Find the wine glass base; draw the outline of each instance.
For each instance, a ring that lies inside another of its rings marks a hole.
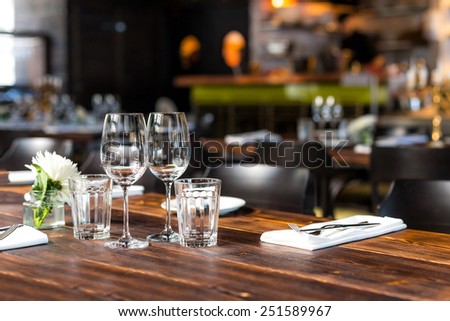
[[[178,233],[174,232],[170,233],[164,233],[154,234],[147,236],[147,240],[150,242],[160,242],[175,243],[179,243],[180,241],[180,237]]]
[[[125,241],[123,240],[119,240],[106,242],[104,246],[111,249],[141,249],[149,246],[149,242],[147,241],[143,241],[131,238],[131,239]]]

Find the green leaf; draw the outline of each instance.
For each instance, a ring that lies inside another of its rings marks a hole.
[[[41,191],[41,193],[45,195],[45,194],[47,190],[47,185],[49,178],[48,174],[38,165],[37,164],[33,164],[37,171],[37,174],[35,182],[32,189],[37,191]]]
[[[32,190],[38,192],[34,194],[39,197],[40,205],[38,208],[34,209],[34,221],[35,225],[39,228],[43,222],[46,216],[51,212],[53,208],[53,204],[50,196],[49,195],[51,191],[58,190],[60,191],[62,188],[62,184],[58,181],[52,180],[44,170],[37,164],[33,164],[37,171],[37,174],[35,182],[33,185]]]

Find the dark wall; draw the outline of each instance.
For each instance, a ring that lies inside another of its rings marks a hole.
[[[171,68],[170,73],[172,79],[174,75],[190,74],[232,74],[231,69],[225,65],[221,52],[222,46],[222,39],[230,30],[239,30],[248,41],[249,18],[248,7],[248,0],[203,0],[205,1],[173,1],[168,13],[168,18],[170,34],[170,47],[167,55],[171,57]],[[179,45],[183,38],[190,34],[196,36],[199,40],[201,44],[200,58],[197,63],[193,64],[189,69],[183,69],[181,65],[178,53]],[[176,88],[168,86],[169,91],[168,95],[174,99],[179,108],[185,110],[189,108],[189,90]],[[248,60],[248,55],[244,59],[243,66],[246,67]]]
[[[159,1],[143,1],[139,0],[117,1],[101,0],[97,1],[69,0],[69,7],[69,73],[69,84],[71,93],[86,107],[90,107],[90,97],[95,93],[114,93],[120,95],[125,109],[132,111],[150,109],[152,101],[161,89],[163,82],[162,76],[166,74],[164,57],[161,53],[161,48],[165,46],[164,39],[164,28],[163,8],[158,5]]]
[[[170,96],[178,105],[181,110],[189,110],[187,90],[175,89],[172,84],[174,76],[186,73],[223,74],[232,72],[224,64],[221,54],[222,39],[229,30],[240,30],[248,40],[248,0],[200,0],[194,1],[182,0],[160,1],[134,0],[98,0],[94,1],[78,0],[68,0],[69,53],[69,90],[76,100],[90,109],[90,98],[95,93],[115,93],[121,97],[123,108],[127,111],[139,111],[147,113],[153,110],[156,99],[161,96]],[[180,41],[188,34],[194,34],[200,41],[202,46],[199,62],[189,70],[182,70],[178,53]]]
[[[232,72],[225,64],[221,56],[222,40],[227,33],[232,30],[239,30],[248,40],[248,30],[249,26],[248,11],[248,1],[240,1],[210,0],[208,1],[186,1],[173,5],[170,11],[170,21],[172,28],[172,49],[176,51],[180,42],[186,35],[190,34],[194,35],[199,39],[202,46],[199,63],[193,66],[192,71],[188,70],[187,72],[192,72],[214,74],[227,74]],[[178,61],[174,62],[175,66]]]

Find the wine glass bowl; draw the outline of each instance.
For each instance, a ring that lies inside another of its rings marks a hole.
[[[117,240],[106,242],[105,246],[109,248],[143,248],[148,246],[148,242],[139,240],[132,238],[129,229],[128,198],[128,188],[133,184],[144,174],[147,169],[148,159],[148,149],[146,138],[146,127],[144,115],[140,113],[112,113],[105,116],[101,142],[101,165],[104,169],[106,173],[114,182],[122,187],[123,191],[124,207],[122,236]]]
[[[157,113],[150,113],[147,124],[147,135],[149,158],[149,168],[150,172],[165,184],[166,194],[166,204],[170,204],[171,190],[173,182],[184,173],[189,164],[191,151],[188,126],[185,114],[182,112],[171,112]],[[178,233],[174,232],[171,226],[170,207],[166,206],[166,222],[164,228],[160,233],[147,236],[148,241],[161,242],[179,242],[179,237]]]

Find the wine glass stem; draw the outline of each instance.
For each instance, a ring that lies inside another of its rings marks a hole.
[[[171,181],[167,181],[169,182],[165,182],[166,190],[166,204],[169,204],[167,205],[166,206],[166,220],[165,229],[163,230],[167,231],[167,234],[170,234],[172,231],[171,223],[170,208],[171,193],[172,183]]]
[[[123,207],[124,205],[123,212],[123,233],[122,238],[125,239],[130,239],[131,235],[129,231],[129,222],[128,203],[128,187],[129,186],[126,185],[122,186],[123,192]]]

